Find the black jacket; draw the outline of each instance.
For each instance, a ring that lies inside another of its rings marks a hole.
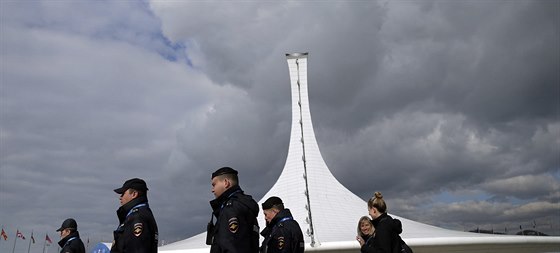
[[[258,205],[250,195],[245,195],[239,186],[235,186],[225,191],[219,198],[209,201],[213,210],[213,214],[217,219],[215,224],[208,232],[211,237],[211,253],[220,253],[224,252],[231,253],[258,253],[259,229],[257,219],[259,209]]]
[[[59,241],[58,243],[61,248],[61,249],[60,253],[85,253],[85,248],[83,243],[81,239],[80,240],[79,232],[77,231],[73,231],[67,236]]]
[[[368,250],[372,250],[373,246],[373,239],[374,235],[367,235],[365,236],[361,236],[364,242],[364,243],[361,248],[361,253],[366,253],[370,251]]]
[[[303,253],[305,246],[303,234],[299,225],[294,219],[289,209],[285,209],[276,214],[276,215],[261,233],[264,238],[260,251],[262,253]]]
[[[375,228],[375,232],[374,236],[371,241],[371,246],[366,247],[364,252],[371,253],[392,253],[394,248],[397,246],[396,240],[397,236],[402,233],[402,225],[400,221],[394,219],[386,213],[383,213],[382,215],[372,221]]]
[[[139,196],[128,203],[122,206],[117,210],[117,214],[120,224],[118,228],[114,232],[114,241],[111,249],[111,253],[157,253],[158,239],[158,228],[152,212],[148,204],[147,196]]]

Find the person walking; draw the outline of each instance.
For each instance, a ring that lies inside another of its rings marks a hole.
[[[57,243],[61,248],[60,253],[85,253],[85,248],[77,229],[77,223],[73,218],[69,218],[64,220],[60,228],[55,231],[60,232],[60,236],[61,240]]]
[[[239,186],[238,172],[230,167],[223,167],[212,173],[211,179],[212,191],[216,199],[209,201],[213,211],[207,230],[207,244],[211,246],[210,253],[258,253],[259,229],[256,217],[258,216],[259,208],[257,202],[249,195],[244,194],[243,190]],[[212,221],[215,216],[217,219],[215,225]]]
[[[119,220],[119,225],[114,232],[114,240],[111,249],[111,253],[157,253],[158,239],[158,229],[157,224],[148,203],[147,193],[148,189],[145,181],[138,178],[134,178],[126,181],[123,186],[114,190],[119,195],[120,207],[117,211],[117,216]]]
[[[279,197],[274,196],[267,199],[262,205],[262,207],[266,222],[266,228],[260,233],[264,238],[260,250],[261,253],[304,253],[305,245],[301,229],[297,221],[293,217],[289,209],[286,209],[282,201]]]

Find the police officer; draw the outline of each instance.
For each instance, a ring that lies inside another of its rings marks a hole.
[[[261,253],[304,253],[304,243],[303,234],[299,225],[294,219],[289,209],[285,209],[282,200],[278,197],[273,196],[267,199],[262,205],[262,207],[267,226],[260,234],[265,238],[260,249]]]
[[[148,189],[144,180],[137,178],[133,178],[125,182],[122,187],[114,190],[118,194],[120,194],[120,201],[121,207],[117,210],[117,214],[120,224],[114,232],[114,241],[111,249],[111,253],[157,253],[158,239],[158,231],[157,224],[148,203],[147,194]]]
[[[259,209],[258,205],[252,197],[244,193],[238,184],[238,172],[230,167],[223,167],[212,173],[212,191],[216,198],[209,202],[213,210],[212,218],[208,226],[207,240],[206,244],[211,245],[210,253],[220,253],[224,252],[233,253],[258,253],[259,229],[256,217],[258,216]],[[217,219],[214,225],[213,223],[214,215]]]
[[[60,228],[55,231],[60,232],[61,239],[58,243],[61,248],[60,253],[85,253],[85,248],[83,243],[80,238],[79,233],[77,229],[77,223],[73,218],[69,218],[64,220]]]

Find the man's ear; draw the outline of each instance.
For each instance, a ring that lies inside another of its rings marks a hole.
[[[138,193],[139,194],[137,191],[133,191],[131,192],[132,198],[134,198],[138,197]]]
[[[226,187],[224,188],[229,189],[231,186],[231,182],[228,178],[224,178],[225,185]]]

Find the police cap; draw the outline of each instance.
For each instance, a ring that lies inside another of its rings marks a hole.
[[[269,198],[264,202],[262,204],[262,209],[265,210],[270,209],[276,205],[283,205],[283,203],[281,199],[278,197],[274,196]]]
[[[146,183],[144,180],[138,178],[134,178],[126,181],[121,188],[114,189],[115,192],[119,194],[123,194],[126,190],[131,189],[137,190],[143,192],[147,192],[148,190]]]
[[[60,228],[55,231],[59,232],[63,230],[68,228],[77,230],[77,223],[73,218],[69,218],[65,220],[64,220]]]

